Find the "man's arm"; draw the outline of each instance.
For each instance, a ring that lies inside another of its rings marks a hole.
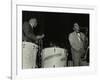
[[[86,37],[84,33],[81,33],[81,35],[83,39],[84,42],[86,39]]]
[[[69,41],[72,49],[76,51],[78,51],[74,42],[75,42],[73,38],[73,35],[71,34],[69,34]]]
[[[70,33],[69,36],[69,41],[72,48],[75,48],[73,41],[72,35]]]

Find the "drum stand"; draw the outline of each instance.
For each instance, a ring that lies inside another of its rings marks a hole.
[[[41,39],[39,40],[38,41],[38,46],[40,47],[38,47],[37,60],[37,64],[38,68],[41,68],[42,63],[40,62],[42,62],[41,53],[41,52],[43,48],[43,40]]]

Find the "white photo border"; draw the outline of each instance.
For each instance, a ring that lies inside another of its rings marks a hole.
[[[37,77],[35,78],[39,77],[43,78],[44,77],[54,77],[63,76],[76,75],[80,75],[95,74],[97,69],[96,54],[95,55],[96,51],[96,45],[95,47],[96,43],[95,41],[96,37],[96,31],[94,26],[96,26],[95,20],[96,16],[96,15],[95,11],[96,12],[94,7],[77,7],[71,6],[73,7],[65,5],[64,6],[60,5],[62,6],[58,6],[48,5],[50,6],[44,5],[45,6],[41,5],[36,5],[32,4],[34,5],[26,4],[12,4],[14,5],[12,11],[12,72],[11,70],[12,79],[14,79],[18,77],[27,77],[25,78],[34,77],[32,78]],[[90,54],[91,52],[90,59],[90,66],[76,67],[57,68],[48,68],[34,69],[22,70],[21,65],[22,67],[21,62],[22,62],[21,59],[22,45],[21,47],[22,38],[21,40],[22,36],[22,28],[21,30],[22,26],[22,10],[31,11],[52,12],[56,12],[60,13],[58,12],[67,13],[81,13],[85,14],[85,13],[90,15],[90,27],[89,25],[90,29]]]

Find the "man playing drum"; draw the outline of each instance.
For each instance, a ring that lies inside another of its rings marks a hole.
[[[38,49],[38,44],[37,46],[36,42],[44,37],[44,34],[36,36],[34,33],[34,27],[35,29],[37,25],[37,21],[36,18],[31,18],[31,20],[30,18],[28,22],[24,22],[23,26],[22,27],[22,42],[23,40],[22,44],[23,48],[22,46],[22,67],[23,69],[34,68],[36,67],[36,57]]]
[[[81,32],[80,31],[80,25],[79,27],[78,23],[74,23],[74,27],[73,28],[74,32],[70,33],[69,36],[69,40],[71,47],[72,59],[75,67],[76,66],[81,66],[81,63],[83,56],[84,58],[85,52],[84,46],[85,42],[84,44],[85,40],[85,35]]]

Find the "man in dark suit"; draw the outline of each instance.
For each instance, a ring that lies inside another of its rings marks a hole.
[[[44,34],[40,35],[38,35],[36,36],[34,32],[34,27],[35,29],[37,25],[37,21],[36,18],[31,18],[28,22],[24,22],[24,24],[22,26],[22,39],[23,43],[22,41],[23,48],[22,52],[23,50],[22,61],[22,68],[35,68],[36,66],[36,58],[38,49],[38,45],[36,44],[38,40],[42,39],[44,36]]]

